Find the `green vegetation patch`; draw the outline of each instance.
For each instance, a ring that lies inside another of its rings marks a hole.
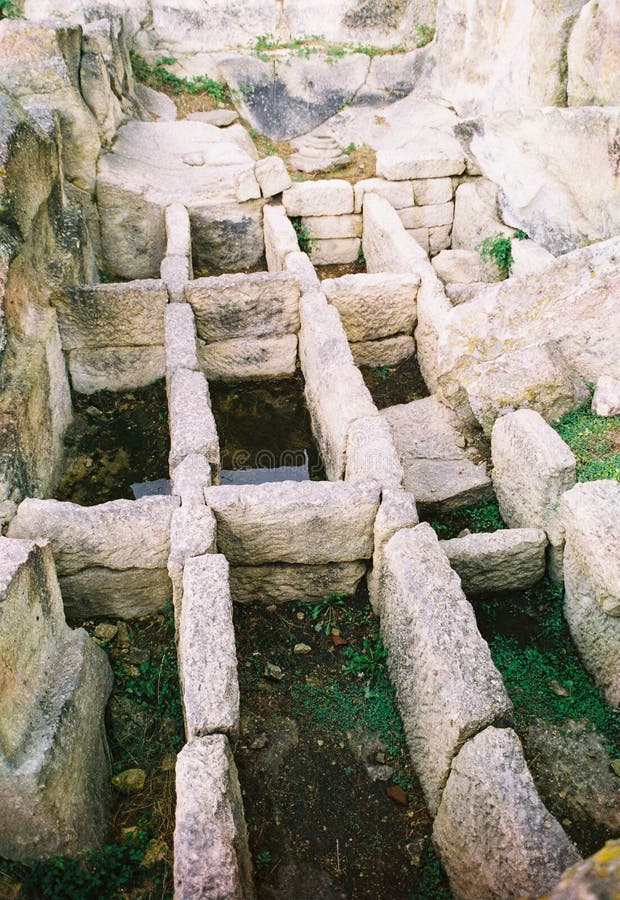
[[[178,76],[169,71],[168,67],[174,65],[177,60],[173,57],[161,57],[155,64],[151,65],[143,58],[132,51],[130,54],[133,71],[136,78],[141,82],[156,90],[169,90],[173,93],[208,94],[218,105],[231,105],[233,100],[232,92],[225,83],[212,79],[205,75],[201,75],[190,79]]]
[[[577,480],[581,482],[594,480],[609,479],[620,481],[620,416],[607,418],[601,417],[592,412],[589,400],[576,410],[567,414],[557,422],[553,426],[562,439],[567,443],[575,456],[577,465],[576,470]]]
[[[506,279],[509,277],[513,263],[512,246],[511,239],[500,232],[486,238],[474,248],[480,253],[482,261],[495,263],[501,278]]]
[[[471,533],[491,532],[503,529],[505,526],[500,514],[496,498],[491,498],[470,506],[462,508],[447,514],[439,518],[431,519],[430,523],[436,532],[439,538],[443,540],[457,537],[461,531],[468,529]]]

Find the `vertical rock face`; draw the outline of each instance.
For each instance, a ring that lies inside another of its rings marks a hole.
[[[589,0],[583,8],[573,28],[568,46],[568,103],[572,106],[605,105],[617,105],[620,97],[620,8],[615,0]]]
[[[519,740],[512,730],[489,727],[468,742],[453,761],[451,771],[433,827],[433,839],[449,876],[452,890],[459,900],[502,900],[519,897],[538,897],[551,887],[566,867],[578,861],[579,855],[556,820],[551,816],[540,800],[525,761]]]
[[[562,498],[560,513],[566,541],[564,553],[565,599],[565,614],[574,640],[586,666],[611,704],[620,706],[620,483],[611,480],[578,484]]]
[[[0,537],[0,856],[21,860],[59,855],[73,855],[103,843],[109,823],[109,775],[103,719],[104,708],[112,686],[112,674],[106,657],[83,630],[72,631],[64,621],[61,598],[50,547]]]

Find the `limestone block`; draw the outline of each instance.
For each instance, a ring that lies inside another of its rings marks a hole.
[[[81,285],[56,296],[55,301],[63,349],[70,350],[86,347],[94,348],[107,347],[164,345],[164,313],[168,300],[166,290],[160,281],[150,280],[116,284]]]
[[[285,262],[289,254],[299,252],[299,245],[295,231],[283,208],[279,206],[266,205],[263,210],[263,220],[265,251],[268,270],[272,272],[281,272],[285,267]]]
[[[548,538],[543,530],[534,528],[513,528],[487,533],[477,533],[440,542],[453,568],[460,577],[463,590],[469,596],[505,591],[522,591],[532,586],[542,578],[545,572],[545,552]]]
[[[257,565],[276,562],[314,565],[332,562],[347,562],[371,558],[373,546],[372,529],[379,501],[379,486],[372,482],[284,482],[255,485],[210,487],[205,490],[206,501],[216,515],[218,531],[218,548],[233,565]]]
[[[565,871],[556,885],[546,893],[550,900],[573,900],[578,897],[603,897],[607,894],[613,895],[620,878],[620,840],[612,840],[606,842],[603,848],[584,861],[576,863]]]
[[[460,185],[456,188],[452,240],[452,249],[474,250],[485,238],[500,234],[510,238],[513,234],[513,229],[507,227],[500,221],[497,211],[497,186],[487,179],[480,178]]]
[[[419,506],[431,512],[438,509],[449,510],[477,502],[491,495],[491,481],[486,472],[485,464],[476,462],[469,458],[465,441],[458,428],[458,421],[452,411],[433,396],[381,410],[381,414],[388,423],[405,473],[404,488],[412,492]]]
[[[412,206],[414,201],[414,195],[411,182],[405,181],[389,181],[379,178],[371,178],[358,181],[354,186],[355,204],[355,213],[362,213],[365,195],[370,193],[377,194],[387,200],[393,208],[397,210]]]
[[[191,230],[189,214],[186,207],[180,203],[172,203],[165,209],[166,249],[166,255],[173,256],[184,256],[191,257]]]
[[[399,149],[387,149],[377,151],[376,175],[395,181],[439,178],[461,174],[465,169],[465,161],[463,153],[456,140],[446,135],[442,142],[434,141],[423,133],[420,140]]]
[[[441,178],[419,179],[412,182],[414,196],[416,206],[423,206],[449,203],[453,198],[453,188],[452,179],[448,177]]]
[[[361,418],[352,423],[348,433],[345,481],[364,481],[373,480],[379,483],[383,489],[388,488],[397,489],[402,487],[404,475],[389,428],[384,418],[376,414],[375,416]]]
[[[178,649],[180,680],[186,732],[189,739],[222,732],[234,739],[239,727],[239,693],[236,651],[228,573],[228,562],[224,556],[211,553],[189,559],[185,562],[183,578],[183,600],[179,619]]]
[[[490,727],[468,741],[453,762],[451,771],[433,827],[433,840],[445,867],[455,896],[480,900],[503,897],[538,896],[545,894],[567,867],[579,860],[579,855],[560,825],[548,812],[539,797],[525,761],[519,739],[513,730]]]
[[[91,41],[89,33],[83,30],[82,37],[82,52],[79,67],[79,77],[80,93],[86,105],[96,120],[100,136],[104,144],[109,144],[113,139],[116,130],[123,120],[123,112],[120,100],[112,90],[109,70],[103,55],[99,51],[95,42]]]
[[[365,199],[363,217],[363,248],[368,272],[418,273],[420,261],[427,261],[426,253],[406,232],[397,213],[385,199],[370,193]]]
[[[423,228],[409,229],[406,230],[406,234],[409,236],[424,250],[425,254],[428,254],[430,250],[430,231],[428,227],[421,227]]]
[[[381,615],[381,607],[383,584],[383,573],[382,569],[384,559],[383,548],[393,535],[402,529],[415,527],[419,523],[419,519],[414,497],[411,493],[400,489],[387,489],[382,490],[381,502],[374,525],[374,550],[372,564],[372,569],[367,576],[367,582],[370,602],[376,615]]]
[[[420,206],[414,206],[397,211],[401,221],[406,229],[414,229],[426,227],[433,227],[447,225],[452,225],[454,213],[454,204],[451,202],[446,203]]]
[[[129,569],[118,570],[100,566],[91,566],[59,579],[66,615],[73,619],[84,619],[103,616],[128,620],[160,612],[171,599],[172,586],[165,565],[160,568],[143,568],[139,566]]]
[[[356,366],[394,366],[415,354],[415,341],[410,335],[397,335],[395,336],[376,340],[357,342],[350,344],[351,353]]]
[[[620,379],[607,376],[602,376],[598,379],[592,400],[592,411],[599,416],[608,417],[620,415]]]
[[[355,215],[321,216],[308,216],[302,217],[302,227],[306,228],[311,239],[322,240],[335,239],[358,238],[362,237],[362,217],[360,213]]]
[[[193,203],[190,208],[190,216],[192,225],[193,257],[197,265],[214,273],[223,272],[243,272],[249,269],[262,269],[264,265],[264,245],[262,221],[262,211],[265,200],[253,200],[240,204],[227,199],[219,202],[208,201],[199,203]]]
[[[173,496],[180,497],[182,506],[204,506],[204,488],[211,485],[211,471],[210,466],[205,456],[200,454],[190,454],[174,468],[171,474],[171,492]]]
[[[213,513],[205,506],[203,501],[202,507],[195,504],[184,504],[175,510],[171,521],[170,554],[168,563],[175,563],[183,566],[188,559],[202,556],[209,553],[215,553],[216,541],[216,522]]]
[[[162,122],[174,122],[177,118],[177,109],[176,105],[172,99],[162,92],[153,89],[148,86],[141,83],[136,83],[135,88],[136,96],[141,106],[147,114],[144,118]]]
[[[339,562],[316,565],[287,565],[281,564],[257,566],[232,566],[230,573],[230,587],[232,598],[235,603],[263,603],[268,605],[300,602],[317,603],[334,593],[353,595],[366,570],[365,562]]]
[[[510,714],[511,704],[500,676],[492,662],[488,646],[478,632],[474,612],[462,591],[458,577],[452,569],[430,525],[423,524],[397,532],[383,548],[381,630],[388,652],[388,664],[413,764],[419,777],[431,815],[437,812],[452,760],[466,741],[483,728]]]
[[[3,750],[0,765],[0,852],[3,857],[25,861],[59,855],[74,856],[101,846],[109,824],[110,796],[108,757],[104,727],[104,709],[112,687],[112,675],[107,658],[82,629],[72,630],[66,625],[51,549],[28,541],[0,538],[0,656],[3,666],[3,687],[0,698],[0,742]]]
[[[171,445],[169,461],[171,471],[190,454],[204,455],[212,466],[218,471],[220,460],[217,427],[211,410],[208,383],[203,373],[182,369],[178,369],[172,373],[168,385],[168,398]]]
[[[444,226],[429,227],[429,254],[432,256],[451,247],[451,234],[452,230],[451,225],[442,225]]]
[[[254,173],[259,185],[263,197],[269,198],[281,193],[289,188],[292,183],[284,162],[280,157],[273,156],[260,160],[254,164]]]
[[[578,484],[562,496],[560,504],[560,519],[564,530],[566,543],[564,553],[565,613],[573,638],[586,666],[604,692],[610,704],[620,705],[620,493],[620,483],[610,480]]]
[[[293,333],[276,337],[266,337],[257,339],[247,338],[235,339],[208,344],[199,341],[199,356],[201,369],[210,380],[224,380],[234,381],[246,379],[250,380],[291,377],[295,372],[297,356],[297,337]]]
[[[168,255],[163,258],[160,267],[160,277],[166,288],[171,302],[183,302],[183,293],[186,283],[192,278],[192,266],[191,259],[186,256],[172,256]]]
[[[165,345],[166,369],[170,375],[178,369],[198,370],[198,360],[196,346],[196,324],[193,310],[189,303],[175,303],[168,305],[165,311]]]
[[[322,282],[322,288],[328,301],[337,308],[349,342],[372,340],[397,334],[412,334],[417,319],[416,297],[421,278],[416,275],[397,275],[380,273],[372,275],[362,274],[346,275],[336,279],[327,279]]]
[[[321,291],[321,283],[311,262],[307,254],[299,251],[287,253],[284,265],[284,270],[298,279],[302,293],[315,293]]]
[[[302,216],[336,216],[352,214],[354,205],[353,196],[353,187],[348,182],[338,179],[310,182],[301,182],[293,184],[289,189],[284,192],[282,200],[287,215],[291,217]]]
[[[493,468],[492,479],[502,518],[510,528],[534,527],[545,529],[553,551],[553,574],[558,575],[563,538],[563,527],[558,513],[561,496],[575,484],[575,458],[566,444],[538,413],[531,410],[520,410],[499,418],[493,428],[491,442]]]
[[[512,253],[512,265],[510,271],[511,277],[517,278],[542,272],[551,264],[555,262],[555,257],[547,250],[535,241],[529,240],[512,239],[511,243]]]
[[[560,257],[540,273],[491,285],[479,291],[473,301],[449,311],[438,344],[438,379],[447,402],[463,417],[468,417],[466,395],[476,384],[484,367],[510,353],[521,352],[543,345],[556,347],[568,370],[585,382],[595,382],[601,375],[620,376],[620,320],[616,313],[620,274],[617,261],[620,248],[620,237]],[[528,366],[521,378],[529,374],[533,395],[537,381],[537,368]],[[575,408],[581,401],[581,388],[574,402]],[[545,415],[544,401],[537,406]],[[420,318],[420,299],[418,295],[418,314]],[[523,393],[524,403],[529,398]]]
[[[222,734],[189,740],[177,758],[176,771],[176,793],[177,801],[174,838],[174,880],[175,896],[180,900],[193,900],[198,897],[222,900],[233,898],[248,900],[253,897],[252,866],[248,845],[241,792],[233,756],[226,737]]]
[[[310,252],[310,256],[311,260],[314,265],[324,265],[349,264],[354,262],[358,259],[361,243],[360,238],[332,238],[334,239],[317,240],[313,241]]]
[[[591,0],[584,4],[572,29],[569,40],[567,52],[568,68],[568,80],[567,89],[569,106],[617,105],[620,94],[620,61],[618,49],[620,45],[620,10],[613,0]]]
[[[299,328],[299,285],[297,279],[285,273],[262,273],[227,275],[197,279],[186,286],[185,295],[195,314],[199,338],[209,343],[241,338],[258,338],[297,332]]]
[[[459,249],[461,250],[444,250],[434,257],[432,264],[439,278],[445,283],[469,284],[481,281],[481,263],[480,254],[476,251]]]
[[[23,501],[9,527],[9,537],[33,540],[48,540],[51,544],[59,576],[68,576],[94,566],[117,570],[165,568],[170,549],[170,522],[178,503],[177,498],[161,496],[148,496],[136,501],[118,500],[90,507],[84,507],[73,503],[30,498]]]
[[[84,394],[90,394],[100,390],[117,391],[134,390],[151,384],[163,377],[165,368],[165,357],[164,348],[159,346],[134,347],[122,346],[123,347],[84,348],[70,351],[68,355],[70,375],[74,391]]]
[[[247,168],[240,170],[235,177],[236,198],[241,203],[260,198],[261,196],[261,190],[258,182],[255,176],[253,166],[248,166]]]

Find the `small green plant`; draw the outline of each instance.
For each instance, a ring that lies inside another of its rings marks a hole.
[[[157,90],[168,88],[172,93],[207,94],[219,105],[232,103],[232,94],[227,85],[222,82],[212,79],[205,75],[200,75],[190,79],[180,77],[169,71],[169,66],[176,64],[176,58],[163,56],[152,66],[135,52],[131,52],[130,56],[135,77],[140,81]]]
[[[528,234],[524,231],[521,229],[516,229],[514,237],[519,240],[525,240],[529,238]]]
[[[356,261],[359,266],[365,266],[366,264],[365,256],[362,242],[360,244]]]
[[[416,36],[417,34],[416,44],[417,48],[421,48],[432,42],[435,36],[435,28],[424,24],[418,24],[416,27]]]
[[[490,532],[499,530],[505,527],[501,517],[497,500],[492,498],[467,507],[463,507],[447,514],[441,518],[430,520],[430,524],[435,530],[440,539],[447,539],[455,537],[466,528],[472,533]]]
[[[511,240],[500,232],[486,238],[479,244],[476,247],[483,261],[490,262],[494,262],[502,279],[505,279],[509,277],[513,261]]]
[[[358,149],[356,143],[352,142],[347,145],[342,152],[347,155],[353,153]]]
[[[609,479],[620,481],[620,417],[603,418],[592,412],[589,400],[576,410],[568,413],[552,426],[569,446],[576,458],[576,475],[578,481],[587,481]]]
[[[301,218],[297,217],[290,219],[296,234],[300,250],[309,255],[312,253],[316,246],[316,239],[312,238],[307,227],[302,224]]]
[[[344,608],[349,597],[345,594],[332,593],[326,598],[322,600],[310,607],[310,617],[314,623],[314,631],[321,632],[330,635],[333,629],[337,627],[339,611]]]
[[[265,871],[270,865],[272,861],[272,855],[269,850],[265,850],[258,853],[255,857],[255,865],[258,871]]]
[[[18,5],[8,0],[0,0],[0,19],[7,18],[19,18],[22,14]]]
[[[393,369],[388,364],[383,366],[376,366],[371,368],[371,371],[382,380],[387,380],[391,373]]]
[[[345,647],[345,653],[346,661],[344,669],[346,674],[366,678],[370,687],[384,671],[387,658],[387,651],[380,636],[373,639],[367,637],[363,639],[361,648]]]

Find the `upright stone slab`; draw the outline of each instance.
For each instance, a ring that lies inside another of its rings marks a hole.
[[[545,572],[545,552],[547,545],[546,533],[541,529],[531,528],[511,528],[488,533],[476,533],[440,542],[452,566],[460,578],[463,589],[468,596],[487,594],[494,592],[519,591],[529,588],[542,578]]]
[[[386,199],[376,194],[369,194],[365,196],[363,212],[363,249],[369,273],[385,272],[418,274],[420,262],[428,262],[428,255],[413,238],[408,235],[397,213]]]
[[[381,497],[381,501],[374,525],[374,549],[372,563],[372,570],[368,573],[367,580],[370,601],[376,615],[380,615],[383,589],[383,575],[382,570],[384,559],[383,549],[389,540],[399,531],[406,528],[412,528],[419,524],[419,518],[414,497],[411,493],[400,489],[383,488]]]
[[[202,373],[184,369],[178,369],[172,373],[167,386],[169,410],[171,445],[169,461],[171,471],[190,454],[204,455],[218,472],[220,460],[217,430],[211,407],[207,380]]]
[[[176,790],[177,800],[174,839],[174,885],[176,900],[194,900],[199,897],[208,900],[250,900],[254,896],[251,858],[249,852],[240,786],[234,760],[227,738],[223,734],[191,739],[177,757],[176,774]]]
[[[565,535],[564,564],[565,596],[564,611],[572,636],[586,666],[610,703],[620,707],[620,482],[608,480],[579,484],[563,495],[560,505],[560,516]]]
[[[350,426],[347,444],[345,481],[362,481],[375,480],[384,488],[398,489],[402,487],[404,474],[392,437],[389,427],[380,415],[358,419]]]
[[[0,698],[0,856],[21,860],[73,855],[96,848],[104,842],[109,825],[110,795],[108,758],[104,727],[104,710],[112,685],[112,674],[106,656],[82,629],[72,630],[66,624],[50,546],[1,537],[0,542],[0,664],[2,672]]]
[[[380,273],[375,275],[360,274],[346,275],[340,278],[323,280],[322,287],[326,298],[339,312],[348,340],[354,342],[373,340],[397,334],[412,334],[416,321],[416,296],[420,280],[418,275],[396,275],[388,273]]]
[[[280,272],[284,270],[287,257],[291,254],[300,252],[296,233],[282,206],[265,205],[263,212],[263,221],[265,252],[268,270],[272,272]]]
[[[552,887],[565,869],[580,859],[579,855],[560,825],[548,812],[539,797],[525,761],[519,739],[512,730],[489,727],[468,741],[454,760],[433,827],[433,840],[449,877],[452,891],[459,900],[503,900],[507,897],[540,897]]]
[[[210,487],[205,490],[206,501],[215,513],[218,529],[218,548],[233,565],[257,566],[266,563],[298,563],[313,565],[334,562],[347,562],[371,558],[373,547],[372,529],[379,502],[379,486],[374,482],[307,482],[272,483],[256,485]]]
[[[381,630],[388,652],[388,665],[411,756],[432,815],[437,811],[453,758],[465,742],[484,727],[506,718],[511,712],[511,703],[499,674],[492,661],[488,646],[478,631],[474,612],[462,591],[458,577],[452,569],[430,524],[423,524],[397,532],[383,548]]]
[[[237,661],[230,592],[228,562],[224,556],[214,553],[188,559],[185,563],[183,578],[183,600],[179,623],[178,652],[181,689],[186,731],[189,738],[218,733],[224,733],[234,738],[239,727],[239,689],[237,675]]]
[[[493,427],[491,442],[493,469],[492,479],[503,520],[511,527],[536,527],[544,529],[550,542],[548,562],[551,576],[561,581],[561,564],[563,534],[558,512],[561,496],[575,484],[575,457],[559,436],[544,420],[540,414],[532,410],[519,410],[499,418]]]

